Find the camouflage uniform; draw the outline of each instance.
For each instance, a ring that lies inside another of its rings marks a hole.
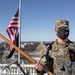
[[[54,75],[56,75],[56,66],[61,63],[67,62],[71,62],[72,61],[70,60],[75,61],[75,59],[71,58],[73,59],[70,59],[70,55],[72,55],[74,58],[74,55],[68,51],[70,51],[70,50],[75,52],[75,44],[69,40],[65,45],[61,44],[56,41],[52,44],[52,51],[49,52],[49,56],[53,58],[54,60],[53,67],[54,71]],[[47,64],[46,58],[43,54],[42,57],[40,60],[40,62],[44,65],[48,65]],[[38,71],[38,75],[43,75],[44,72],[42,71],[41,73],[39,72]],[[46,53],[46,52],[45,51],[45,53]],[[48,66],[46,66],[46,67],[47,67]]]
[[[68,40],[66,44],[61,44],[57,42],[57,39],[52,45],[52,50],[49,51],[49,55],[52,59],[53,57],[53,65],[54,75],[58,75],[57,72],[57,66],[62,63],[70,62],[74,62],[75,60],[75,43],[71,42],[73,41]],[[46,55],[45,57],[46,53],[46,51],[44,55],[43,54],[40,60],[41,63],[47,67],[48,67],[47,64],[48,59],[47,61],[46,59]],[[62,21],[58,21],[56,24],[56,27],[59,27],[65,25],[65,26],[69,24],[68,23],[65,19],[65,21],[61,20]],[[42,72],[38,72],[38,75],[43,75],[44,73],[44,71],[40,71]],[[66,75],[65,73],[64,75]],[[60,75],[60,74],[59,73],[59,75]],[[62,75],[63,75],[63,74],[62,73]]]
[[[60,44],[61,43],[55,42],[52,46],[52,51],[49,55],[54,59],[54,65],[53,66],[55,75],[56,73],[56,66],[61,63],[67,62],[71,62],[71,60],[74,61],[75,59],[71,58],[73,59],[70,59],[72,56],[70,58],[70,55],[72,55],[72,53],[70,53],[70,49],[71,50],[75,52],[75,44],[73,42],[69,41],[64,45]],[[73,58],[74,56],[73,54],[73,56]]]

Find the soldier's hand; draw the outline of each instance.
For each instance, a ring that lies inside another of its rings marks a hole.
[[[42,71],[44,67],[43,66],[38,60],[36,64],[35,63],[35,67],[38,71]]]

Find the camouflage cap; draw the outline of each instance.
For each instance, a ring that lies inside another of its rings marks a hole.
[[[55,24],[55,27],[58,28],[64,26],[69,27],[69,21],[65,20],[57,20]]]

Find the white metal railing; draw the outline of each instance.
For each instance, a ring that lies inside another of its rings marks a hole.
[[[33,64],[23,64],[25,65],[21,64],[22,67],[26,74],[28,71],[29,75],[37,75],[36,71]],[[16,64],[12,64],[9,68],[10,74],[14,74],[12,75],[17,74],[18,74],[18,68]],[[7,69],[4,69],[2,72],[1,68],[7,65],[8,64],[0,64],[0,69],[1,74],[0,75],[3,74],[7,74]],[[21,71],[21,75],[24,75],[22,73]]]

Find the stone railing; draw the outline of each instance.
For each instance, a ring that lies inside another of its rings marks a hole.
[[[15,75],[13,74],[18,74],[18,68],[16,64],[12,64],[9,68],[2,70],[1,69],[3,67],[7,65],[8,64],[0,64],[0,69],[1,71],[0,70],[1,74],[0,75],[3,74],[7,74],[9,69],[10,74]],[[25,65],[22,64],[21,66],[27,75],[27,73],[30,75],[37,75],[36,71],[33,64],[25,64],[27,65],[23,64]],[[22,75],[23,75],[22,71],[21,74]]]

